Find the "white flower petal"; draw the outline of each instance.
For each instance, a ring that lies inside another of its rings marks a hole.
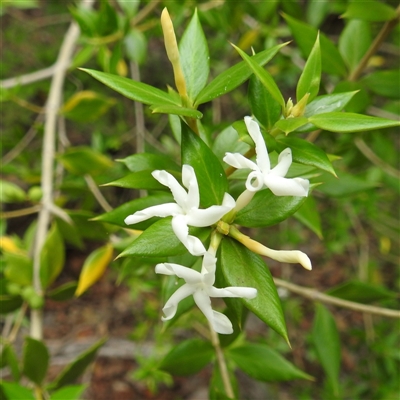
[[[248,168],[253,170],[258,169],[257,164],[256,164],[239,153],[232,153],[226,152],[225,157],[224,156],[223,161],[235,168],[240,169]]]
[[[157,170],[152,172],[153,177],[157,180],[162,184],[166,186],[170,189],[175,200],[178,205],[182,207],[186,211],[185,207],[187,202],[187,197],[188,197],[187,193],[183,187],[179,183],[174,176],[167,172],[163,170]]]
[[[213,328],[215,332],[222,334],[229,334],[233,333],[233,329],[232,324],[228,317],[225,315],[219,312],[213,310],[213,317],[211,321],[210,321]]]
[[[225,193],[224,196],[222,203],[222,206],[229,208],[229,211],[233,209],[236,205],[236,203],[234,199],[229,193]]]
[[[209,287],[211,288],[207,288],[207,292],[210,297],[235,297],[251,299],[255,298],[257,295],[257,289],[249,287],[231,287],[221,288]]]
[[[200,227],[205,227],[210,226],[217,222],[227,213],[233,208],[228,207],[224,206],[215,205],[209,207],[206,209],[193,209],[186,215],[187,224],[191,226]]]
[[[200,204],[200,199],[198,183],[194,169],[189,165],[182,165],[182,181],[184,186],[188,189],[188,193],[185,208],[186,212],[193,208],[198,208]]]
[[[182,209],[177,204],[173,203],[165,203],[167,204],[156,205],[134,213],[125,218],[124,222],[128,225],[135,224],[154,217],[165,217],[174,215],[182,213]]]
[[[271,176],[272,175],[283,177],[286,176],[287,173],[292,162],[292,153],[290,148],[287,148],[281,152],[278,158],[278,163],[270,172]]]
[[[261,171],[257,170],[258,171],[253,171],[249,174],[247,179],[246,182],[246,189],[251,192],[253,192],[258,191],[262,189],[264,185],[264,176]]]
[[[172,218],[172,228],[174,232],[183,245],[186,247],[191,254],[196,256],[204,254],[206,251],[205,247],[199,239],[193,236],[189,235],[189,231],[187,223],[187,217],[184,215],[177,215]]]
[[[255,121],[250,117],[246,116],[244,119],[248,131],[250,135],[255,143],[257,157],[256,158],[258,167],[265,173],[268,173],[270,170],[270,161],[266,145],[260,130],[260,128],[256,121]]]
[[[260,254],[281,262],[292,263],[297,263],[301,264],[304,268],[308,270],[312,270],[312,266],[311,261],[308,256],[304,253],[298,250],[280,251],[267,248],[263,246],[263,250]]]
[[[161,318],[164,321],[172,319],[175,316],[179,302],[190,295],[192,295],[196,289],[193,285],[185,284],[177,289],[175,293],[171,296],[163,308],[163,312],[166,316]]]
[[[186,283],[191,284],[197,284],[202,282],[202,274],[195,270],[178,264],[170,263],[161,263],[156,265],[155,272],[159,274],[170,275],[175,275],[180,278],[184,279]]]
[[[264,184],[277,196],[292,196],[307,197],[309,188],[309,181],[305,179],[299,178],[294,178],[292,179],[280,177],[278,176],[268,175],[264,177]]]

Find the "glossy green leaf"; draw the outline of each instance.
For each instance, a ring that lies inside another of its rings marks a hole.
[[[23,374],[33,382],[40,387],[46,375],[49,364],[49,353],[47,348],[43,342],[32,338],[28,336],[25,340],[23,352]]]
[[[370,23],[355,19],[349,21],[341,34],[339,40],[339,50],[344,60],[352,72],[355,69],[370,46],[372,41]]]
[[[180,171],[181,169],[171,158],[170,156],[148,153],[138,153],[122,159],[116,160],[123,163],[130,171],[135,172],[146,170],[173,170]]]
[[[47,236],[40,255],[40,277],[43,288],[47,288],[56,279],[63,269],[65,260],[65,249],[63,239],[56,225],[54,223]]]
[[[248,91],[248,96],[251,110],[252,114],[256,117],[260,124],[266,129],[271,129],[281,116],[282,110],[280,104],[276,101],[268,90],[264,86],[261,82],[256,76],[252,75],[250,79]]]
[[[24,254],[4,252],[4,258],[6,265],[4,271],[4,275],[8,281],[15,283],[21,286],[24,286],[32,284],[33,269],[32,262],[31,258]]]
[[[188,95],[192,102],[207,83],[209,71],[209,54],[207,42],[198,17],[197,10],[196,8],[193,16],[189,24],[185,30],[179,44],[180,61],[185,79]]]
[[[0,298],[0,314],[6,314],[14,311],[21,307],[23,300],[21,296],[17,295],[1,295]]]
[[[335,75],[346,76],[347,74],[347,70],[344,62],[339,52],[335,46],[324,34],[320,33],[320,38],[321,60],[322,71]],[[284,17],[287,22],[292,33],[304,57],[308,57],[313,47],[318,33],[317,29],[288,15],[284,14]]]
[[[84,146],[77,147],[70,147],[61,155],[58,158],[67,170],[77,175],[86,175],[84,174],[97,175],[112,167],[113,163],[110,159],[101,153],[92,149],[92,148]]]
[[[321,239],[323,238],[321,224],[321,219],[317,207],[315,200],[312,196],[308,196],[306,200],[300,208],[293,216],[301,222],[312,231]]]
[[[334,132],[342,133],[355,132],[360,132],[370,130],[385,128],[400,126],[400,122],[399,121],[353,113],[332,112],[330,113],[326,113],[314,115],[309,117],[309,121],[319,128],[322,129]]]
[[[283,97],[277,85],[271,75],[261,66],[243,51],[239,48],[234,45],[233,46],[248,65],[249,67],[268,91],[269,91],[272,97],[281,105],[282,109],[285,107],[285,102]]]
[[[291,132],[295,131],[308,123],[308,119],[304,117],[298,117],[294,118],[290,118],[282,119],[276,122],[275,127],[281,130],[287,135]]]
[[[311,25],[315,27],[319,27],[329,13],[330,11],[330,5],[328,1],[312,0],[307,1],[307,8],[306,12],[307,22]]]
[[[101,339],[96,343],[88,349],[82,353],[72,362],[66,366],[56,378],[48,387],[52,390],[56,390],[62,387],[72,384],[83,374],[85,370],[94,360],[96,356],[98,349],[105,343],[107,339]]]
[[[244,246],[230,238],[227,237],[222,240],[220,254],[222,271],[226,281],[231,286],[240,286],[256,288],[258,292],[256,298],[252,299],[241,299],[247,308],[278,333],[289,343],[283,312],[280,301],[273,279],[269,270],[262,258],[249,250]]]
[[[81,399],[81,396],[86,388],[86,385],[71,385],[62,388],[52,393],[49,399],[50,400],[77,400]]]
[[[19,365],[17,356],[15,351],[11,344],[7,343],[5,344],[4,345],[3,350],[1,355],[2,359],[2,363],[4,360],[6,364],[9,367],[14,381],[18,382],[20,380],[21,374],[20,367]]]
[[[33,394],[29,389],[24,386],[22,386],[17,383],[2,381],[0,384],[0,396],[2,391],[6,397],[4,400],[35,400],[35,398]]]
[[[353,97],[359,91],[350,91],[352,92],[337,93],[319,96],[306,106],[306,109],[304,115],[306,117],[310,117],[314,115],[333,112],[338,111],[342,111]]]
[[[156,222],[148,228],[129,246],[118,256],[121,257],[130,256],[148,257],[171,256],[183,254],[187,251],[186,249],[176,236],[172,229],[171,221],[171,217],[167,217]],[[189,233],[198,237],[200,232],[203,232],[202,238],[206,238],[210,234],[209,229],[203,228],[192,228]],[[130,226],[134,228],[135,224]]]
[[[212,148],[214,153],[218,159],[222,160],[226,152],[231,152],[233,153],[238,152],[244,154],[250,148],[249,145],[241,141],[237,131],[233,126],[229,126],[219,133],[218,133],[213,143]]]
[[[75,292],[75,296],[79,296],[100,279],[103,275],[107,267],[112,260],[113,254],[113,246],[109,243],[104,246],[100,247],[89,254],[84,263],[80,274],[78,282],[78,286]]]
[[[280,152],[289,147],[291,149],[293,161],[301,164],[313,166],[330,173],[336,176],[334,169],[331,162],[325,152],[321,148],[306,140],[295,137],[282,137],[276,139],[277,149]]]
[[[298,102],[308,93],[310,94],[308,100],[309,103],[316,97],[319,91],[321,76],[321,55],[319,37],[319,33],[314,45],[307,60],[301,75],[298,82],[296,90],[296,97]]]
[[[128,216],[136,212],[152,206],[172,202],[174,202],[172,194],[167,193],[160,193],[162,194],[152,195],[141,198],[125,203],[119,207],[114,209],[111,211],[101,215],[94,218],[94,220],[105,222],[117,225],[125,228],[129,228],[129,226],[125,224],[124,219]],[[134,225],[134,229],[141,230],[147,229],[151,225],[159,218],[155,217],[148,220],[139,223]]]
[[[369,94],[366,89],[364,84],[358,81],[349,81],[345,80],[338,83],[333,90],[333,94],[338,94],[346,92],[357,91],[350,101],[348,103],[345,108],[346,112],[364,113],[366,109],[371,103],[371,99]]]
[[[115,186],[130,189],[162,190],[167,188],[157,181],[151,174],[154,170],[144,170],[142,171],[134,172],[127,175],[117,180],[107,183],[102,186]]]
[[[196,99],[195,104],[196,107],[201,104],[210,101],[231,91],[247,80],[252,75],[252,71],[246,62],[244,60],[230,68],[220,74],[205,87],[199,94]],[[280,49],[289,43],[285,43],[273,47],[273,48],[265,50],[251,57],[254,62],[262,66],[272,59]]]
[[[212,151],[199,136],[196,135],[183,121],[181,126],[182,132],[182,164],[186,164],[190,165],[194,168],[199,186],[200,194],[200,202],[203,207],[207,207],[221,204],[225,193],[228,191],[228,182],[223,168],[221,163]]]
[[[149,85],[116,75],[94,70],[81,68],[81,70],[89,74],[104,84],[126,97],[139,102],[150,105],[180,105],[167,93]]]
[[[352,1],[348,3],[347,9],[345,13],[341,15],[341,18],[357,19],[361,20],[370,21],[388,21],[396,18],[396,10],[392,7],[384,3],[377,1],[369,0],[367,6],[364,1]]]
[[[383,286],[365,282],[355,280],[351,280],[337,286],[328,290],[327,294],[347,300],[367,304],[376,301],[396,298],[397,294],[389,290]]]
[[[203,115],[200,111],[190,108],[187,108],[179,106],[171,105],[155,105],[157,106],[152,106],[150,107],[153,113],[158,113],[171,114],[198,119],[202,119]]]
[[[306,197],[285,196],[277,197],[268,189],[257,192],[252,200],[248,205],[238,212],[234,222],[245,227],[265,227],[274,225],[286,219],[297,211],[305,201]]]
[[[72,210],[67,212],[73,221],[75,226],[81,237],[81,238],[86,239],[100,241],[108,241],[110,233],[108,229],[106,229],[103,223],[99,221],[93,221],[93,218],[97,215],[91,212],[82,210]]]
[[[229,348],[227,356],[234,361],[237,366],[244,372],[252,378],[260,381],[269,382],[287,381],[295,379],[303,379],[314,380],[311,376],[299,369],[277,352],[266,345],[262,344],[255,344],[245,343],[241,345],[230,349]]]
[[[330,384],[331,385],[336,396],[339,396],[339,376],[341,359],[340,340],[339,335],[334,318],[325,306],[317,303],[316,306],[316,314],[313,322],[312,337],[314,343],[318,358],[321,363]]]
[[[65,242],[79,249],[84,249],[84,243],[81,236],[81,233],[76,224],[71,224],[60,218],[56,218],[55,221],[57,227]]]
[[[400,82],[400,69],[393,69],[391,70],[383,70],[375,71],[368,75],[363,78],[362,81],[371,91],[381,96],[388,97],[394,99],[400,99],[400,91],[398,85],[394,84],[396,82]]]
[[[77,286],[77,282],[73,281],[74,282],[68,282],[64,284],[59,286],[56,288],[51,290],[46,293],[46,297],[47,297],[55,301],[64,301],[72,299],[76,290]]]
[[[181,376],[185,376],[194,374],[202,370],[206,365],[212,361],[214,354],[214,348],[210,342],[199,339],[188,339],[178,344],[165,356],[160,365],[160,369],[168,372],[174,375]]]

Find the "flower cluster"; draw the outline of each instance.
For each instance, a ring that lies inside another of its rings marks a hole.
[[[176,203],[169,203],[153,206],[137,212],[125,218],[125,223],[131,225],[155,217],[163,217],[172,216],[172,228],[176,236],[192,255],[203,257],[201,272],[184,266],[172,263],[161,263],[156,266],[156,273],[175,276],[184,279],[185,283],[172,295],[163,308],[164,316],[162,320],[169,320],[175,316],[179,302],[188,296],[192,295],[196,304],[206,317],[213,329],[218,333],[229,334],[233,332],[231,323],[227,317],[211,308],[211,297],[237,297],[249,299],[256,297],[257,289],[248,287],[234,287],[218,288],[214,287],[216,267],[216,249],[211,246],[208,251],[199,238],[189,234],[189,226],[198,227],[206,227],[215,225],[230,211],[240,209],[250,202],[254,193],[266,187],[278,196],[308,196],[309,181],[301,178],[287,179],[285,176],[292,162],[291,149],[286,149],[280,154],[277,165],[271,169],[270,161],[267,149],[258,124],[249,117],[245,117],[245,121],[248,131],[254,142],[257,156],[256,163],[239,154],[226,153],[223,161],[236,168],[246,168],[251,170],[246,181],[246,189],[236,201],[226,192],[221,205],[214,205],[204,209],[200,209],[200,197],[199,188],[195,172],[192,166],[186,164],[182,166],[182,186],[169,172],[157,170],[152,173],[153,177],[163,185],[169,188]],[[306,255],[299,251],[277,251],[262,247],[269,251],[264,254],[276,259],[301,263],[306,269],[311,269],[311,263]],[[244,239],[242,242],[254,251],[263,254],[261,250],[257,251],[254,241]]]

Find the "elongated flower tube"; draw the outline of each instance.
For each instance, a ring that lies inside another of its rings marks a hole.
[[[161,318],[164,321],[172,319],[176,314],[179,302],[189,296],[192,295],[196,304],[206,317],[215,331],[222,334],[231,334],[233,330],[231,321],[223,314],[212,309],[210,297],[237,297],[251,299],[256,297],[258,291],[254,288],[244,287],[235,287],[217,288],[213,286],[215,281],[216,258],[209,251],[204,254],[201,272],[186,267],[181,265],[170,263],[165,263],[157,264],[154,271],[159,274],[170,275],[174,275],[185,280],[185,284],[180,287],[169,299],[164,306],[163,311],[166,316]]]
[[[172,227],[175,234],[192,255],[203,255],[206,251],[205,247],[197,237],[190,235],[188,226],[201,227],[211,226],[218,221],[235,206],[235,200],[226,192],[222,204],[211,206],[206,209],[199,209],[200,201],[199,189],[197,180],[194,169],[189,165],[182,165],[182,180],[187,192],[172,175],[164,170],[157,170],[152,172],[153,177],[171,190],[176,203],[167,203],[150,207],[128,216],[124,220],[127,225],[135,224],[153,217],[163,217],[172,216]]]
[[[255,192],[267,187],[277,196],[299,196],[304,197],[308,195],[309,187],[309,181],[302,178],[294,178],[290,179],[285,177],[292,162],[292,154],[290,148],[287,148],[280,153],[277,165],[271,169],[270,161],[268,152],[258,124],[248,116],[244,118],[247,129],[254,142],[257,156],[256,163],[246,158],[239,153],[225,153],[224,161],[235,168],[242,169],[251,169],[252,171],[248,176],[246,183],[246,189],[251,192]]]

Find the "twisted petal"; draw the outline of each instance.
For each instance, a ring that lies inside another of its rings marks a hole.
[[[312,265],[310,260],[308,256],[304,253],[298,250],[284,251],[279,251],[267,248],[268,247],[263,246],[263,251],[259,253],[268,257],[276,260],[281,262],[294,263],[300,263],[305,269],[310,270],[312,269]]]
[[[182,165],[182,180],[183,184],[188,190],[187,201],[186,199],[185,210],[187,211],[193,208],[198,208],[200,204],[200,200],[199,189],[197,180],[194,169],[189,165]]]
[[[203,258],[201,273],[203,277],[203,283],[208,286],[212,286],[214,284],[215,280],[216,263],[217,261],[214,254],[212,254],[209,249],[204,255]]]
[[[183,245],[185,246],[192,255],[198,256],[203,254],[207,251],[204,246],[200,240],[196,237],[189,235],[189,231],[188,227],[187,218],[185,215],[175,215],[172,219],[172,228],[174,232]]]
[[[240,169],[248,168],[254,170],[258,170],[257,164],[256,164],[239,153],[232,153],[226,152],[225,157],[224,156],[223,161],[235,168]]]
[[[231,206],[215,205],[209,207],[206,209],[194,209],[190,210],[186,217],[187,224],[191,226],[200,227],[206,227],[212,225],[218,221],[235,206]]]
[[[217,288],[210,286],[212,287],[207,287],[207,294],[211,297],[237,297],[251,299],[255,298],[257,294],[257,289],[249,287],[235,287]]]
[[[186,283],[191,284],[198,284],[202,282],[202,274],[195,270],[178,264],[170,263],[161,263],[156,265],[155,270],[156,273],[167,275],[175,275],[180,278],[184,279]]]
[[[286,176],[287,173],[292,162],[292,153],[290,148],[287,148],[281,152],[278,158],[278,163],[270,172],[271,176],[272,175],[283,177]]]
[[[260,170],[256,170],[258,171],[253,171],[249,174],[247,179],[246,182],[246,189],[251,192],[253,192],[261,190],[264,185],[264,176]]]
[[[211,303],[209,296],[202,290],[197,290],[193,295],[196,304],[206,317],[215,331],[222,334],[230,334],[234,331],[231,323],[229,319],[223,314],[212,310]]]
[[[256,158],[258,167],[265,173],[268,173],[270,170],[270,162],[268,153],[266,145],[261,133],[259,126],[255,120],[248,116],[244,118],[247,129],[250,135],[255,143],[257,157]]]
[[[304,197],[308,196],[309,186],[309,181],[305,179],[301,178],[294,178],[290,179],[272,175],[264,176],[264,184],[277,196],[297,196]]]
[[[164,321],[172,319],[175,316],[179,302],[194,293],[196,289],[194,285],[185,284],[177,289],[175,293],[171,296],[163,308],[163,312],[166,316],[161,318]]]
[[[134,213],[125,218],[124,222],[128,225],[135,224],[143,221],[153,217],[165,217],[174,215],[182,213],[182,209],[178,204],[172,203],[164,203],[166,204],[156,205]]]
[[[163,185],[168,187],[171,191],[174,198],[177,204],[186,210],[185,205],[186,207],[187,199],[188,195],[185,190],[174,177],[169,173],[163,170],[156,170],[152,172],[153,177],[157,180]]]

